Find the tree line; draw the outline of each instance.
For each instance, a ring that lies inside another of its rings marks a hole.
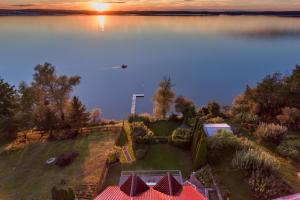
[[[0,78],[0,137],[13,138],[18,131],[26,131],[32,129],[50,133],[50,138],[54,130],[78,129],[87,125],[89,121],[95,122],[99,117],[100,111],[96,108],[91,115],[87,112],[85,107],[77,96],[70,96],[74,88],[80,83],[81,77],[75,76],[57,75],[55,67],[51,63],[38,64],[34,69],[33,80],[29,85],[23,81],[21,81],[17,89]]]

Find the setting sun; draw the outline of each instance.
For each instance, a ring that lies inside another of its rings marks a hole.
[[[109,5],[107,3],[95,2],[91,2],[90,5],[90,7],[94,10],[102,12],[108,10]]]

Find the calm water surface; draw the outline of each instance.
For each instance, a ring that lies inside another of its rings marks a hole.
[[[138,101],[138,112],[152,112],[152,104],[151,100],[159,81],[164,75],[171,76],[175,84],[174,90],[178,93],[189,97],[199,105],[215,100],[223,104],[230,104],[234,96],[239,94],[247,84],[253,85],[267,74],[275,72],[290,73],[295,64],[300,64],[300,18],[258,17],[229,17],[225,16],[209,17],[154,17],[132,16],[53,16],[49,17],[0,17],[0,77],[17,86],[20,80],[31,81],[34,65],[47,61],[57,66],[58,74],[78,75],[82,76],[82,82],[74,91],[90,109],[97,106],[102,108],[104,117],[111,118],[127,117],[130,111],[131,97],[132,93],[144,93],[146,98]],[[127,70],[112,69],[111,67],[124,63],[129,65]]]

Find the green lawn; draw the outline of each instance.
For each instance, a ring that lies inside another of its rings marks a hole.
[[[183,150],[179,148],[172,146],[168,144],[155,144],[150,146],[148,152],[146,156],[143,160],[138,160],[131,164],[115,165],[110,168],[107,180],[106,185],[113,185],[118,184],[121,170],[181,170],[183,177],[185,178],[189,176],[192,170],[191,165],[192,167],[192,159],[189,151]]]
[[[177,122],[168,121],[164,120],[161,120],[153,122],[148,125],[149,129],[153,131],[156,136],[168,136],[172,134],[173,130],[174,130],[181,124]]]
[[[57,185],[64,178],[70,186],[75,187],[82,182],[93,182],[98,181],[99,178],[108,153],[113,150],[115,135],[113,134],[96,134],[80,137],[74,140],[59,141],[53,142],[41,142],[35,143],[5,155],[0,155],[0,200],[42,200],[47,200],[52,198],[50,193],[52,186]],[[80,154],[72,164],[64,168],[53,165],[48,167],[45,162],[48,158],[56,156],[67,151],[78,151]]]

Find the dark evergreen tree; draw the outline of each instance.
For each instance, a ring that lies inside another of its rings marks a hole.
[[[17,93],[13,86],[10,85],[2,79],[0,79],[0,137],[12,138],[14,137],[17,130],[17,125],[14,115],[15,117],[15,112],[18,106],[18,98]]]
[[[85,107],[79,99],[78,97],[74,96],[72,100],[71,99],[69,114],[68,112],[68,117],[69,125],[73,128],[77,129],[86,126],[89,120],[89,113],[87,112]]]

